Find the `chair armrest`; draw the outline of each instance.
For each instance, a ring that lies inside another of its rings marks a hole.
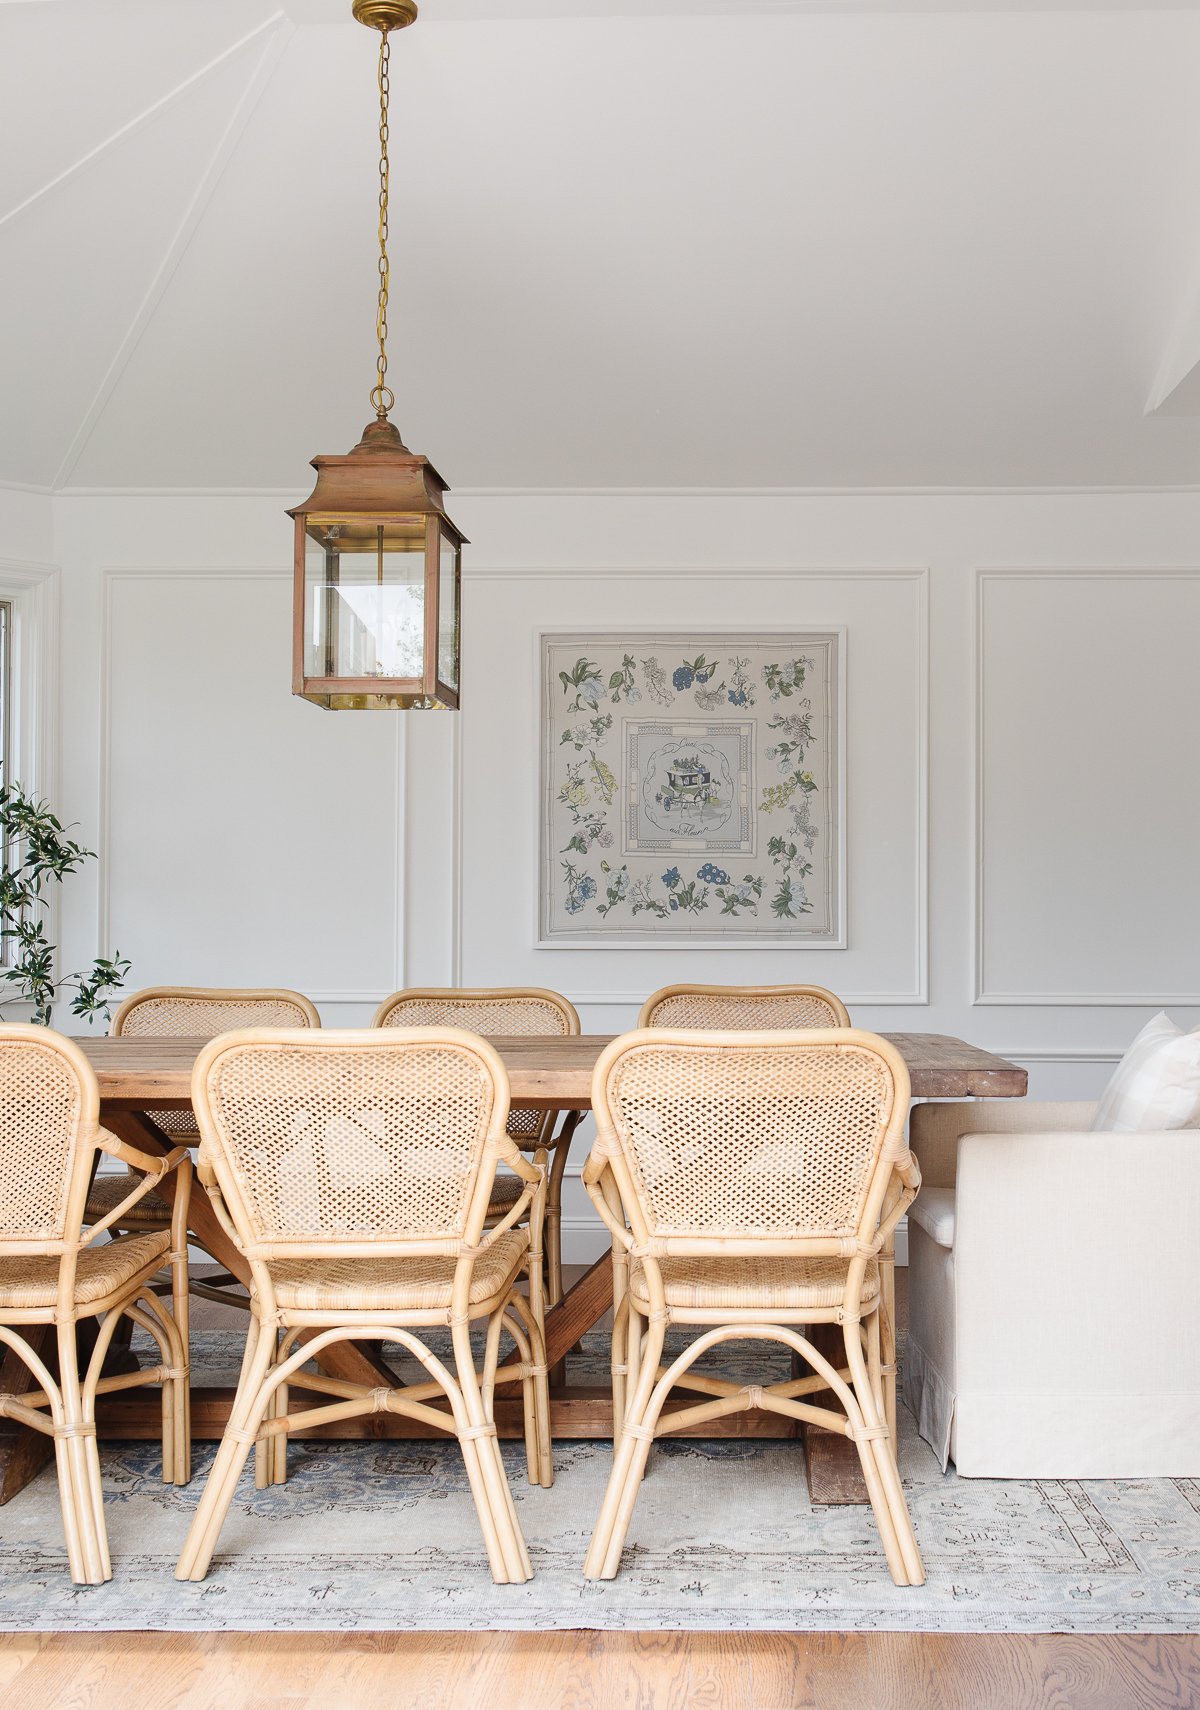
[[[919,1160],[924,1180],[929,1187],[954,1187],[958,1143],[963,1134],[992,1132],[1009,1134],[1022,1132],[1085,1131],[1093,1120],[1097,1106],[1095,1102],[1040,1102],[1023,1099],[985,1099],[968,1101],[920,1103],[912,1107],[909,1143]]]
[[[1200,1342],[1187,1329],[1200,1318],[1200,1269],[1195,1262],[1195,1233],[1200,1224],[1200,1133],[1184,1130],[1130,1135],[1084,1132],[971,1133],[959,1141],[954,1244],[959,1383],[962,1389],[1018,1388],[1033,1392],[1057,1389],[1132,1393],[1200,1389]]]

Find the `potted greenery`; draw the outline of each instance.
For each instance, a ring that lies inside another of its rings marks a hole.
[[[90,1020],[98,1014],[108,1017],[108,1000],[122,985],[131,963],[115,952],[113,958],[97,958],[89,972],[54,978],[55,947],[46,938],[45,919],[50,903],[46,888],[61,881],[95,855],[66,834],[75,827],[64,827],[45,802],[28,795],[19,783],[0,785],[0,943],[6,955],[0,978],[14,990],[0,1005],[21,1001],[32,1006],[32,1022],[50,1027],[56,1000],[71,991],[70,1013]]]

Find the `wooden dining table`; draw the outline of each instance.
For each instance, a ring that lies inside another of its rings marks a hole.
[[[166,1152],[172,1143],[150,1113],[189,1107],[192,1066],[205,1041],[197,1038],[116,1037],[78,1040],[99,1080],[102,1123],[121,1138],[152,1155]],[[508,1070],[512,1102],[517,1106],[580,1112],[590,1108],[592,1070],[609,1037],[585,1035],[573,1037],[505,1037],[492,1039]],[[1027,1072],[1014,1063],[947,1035],[887,1034],[907,1062],[914,1099],[1021,1097],[1027,1092]],[[558,1366],[612,1306],[612,1264],[607,1252],[584,1273],[546,1314],[547,1360]],[[564,1383],[551,1389],[551,1430],[556,1438],[612,1437],[612,1398],[609,1386]],[[845,1438],[824,1433],[820,1452],[807,1456],[813,1501],[866,1501],[866,1490],[858,1481],[855,1449]],[[99,1435],[111,1439],[155,1439],[161,1428],[157,1395],[134,1389],[102,1398],[98,1414]],[[319,1364],[332,1375],[373,1385],[403,1386],[377,1345],[343,1342],[323,1350]],[[248,1282],[248,1266],[216,1219],[206,1194],[194,1191],[189,1222],[200,1245],[234,1276]],[[45,1439],[19,1428],[0,1442],[0,1502],[7,1500],[42,1462]],[[701,1436],[776,1437],[795,1435],[795,1423],[777,1414],[751,1409],[696,1428]],[[386,1411],[322,1427],[322,1436],[431,1436],[435,1429]],[[233,1399],[233,1389],[195,1386],[192,1395],[193,1438],[215,1440],[222,1434]],[[496,1420],[501,1436],[523,1436],[522,1401],[499,1394],[496,1399]],[[168,1175],[158,1189],[164,1198],[173,1198],[174,1178]],[[891,1291],[892,1265],[886,1254],[882,1272]],[[294,1395],[294,1412],[303,1409],[302,1398]]]

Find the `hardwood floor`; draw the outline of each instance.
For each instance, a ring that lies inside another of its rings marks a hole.
[[[0,1702],[9,1710],[439,1710],[484,1706],[489,1710],[984,1710],[1194,1710],[1200,1705],[1200,1639],[1188,1637],[1098,1637],[882,1634],[558,1634],[135,1634],[6,1636],[0,1643]]]

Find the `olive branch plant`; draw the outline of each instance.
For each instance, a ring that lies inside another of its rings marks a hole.
[[[0,944],[6,956],[0,977],[13,991],[0,999],[0,1008],[19,1000],[30,1005],[34,1024],[51,1026],[55,1002],[71,991],[70,1013],[91,1020],[99,1014],[107,1018],[109,998],[121,987],[131,964],[119,954],[97,958],[90,970],[55,978],[54,964],[56,948],[46,937],[46,918],[51,904],[47,888],[60,883],[96,854],[69,836],[75,825],[64,827],[45,801],[28,794],[19,783],[0,785]]]

